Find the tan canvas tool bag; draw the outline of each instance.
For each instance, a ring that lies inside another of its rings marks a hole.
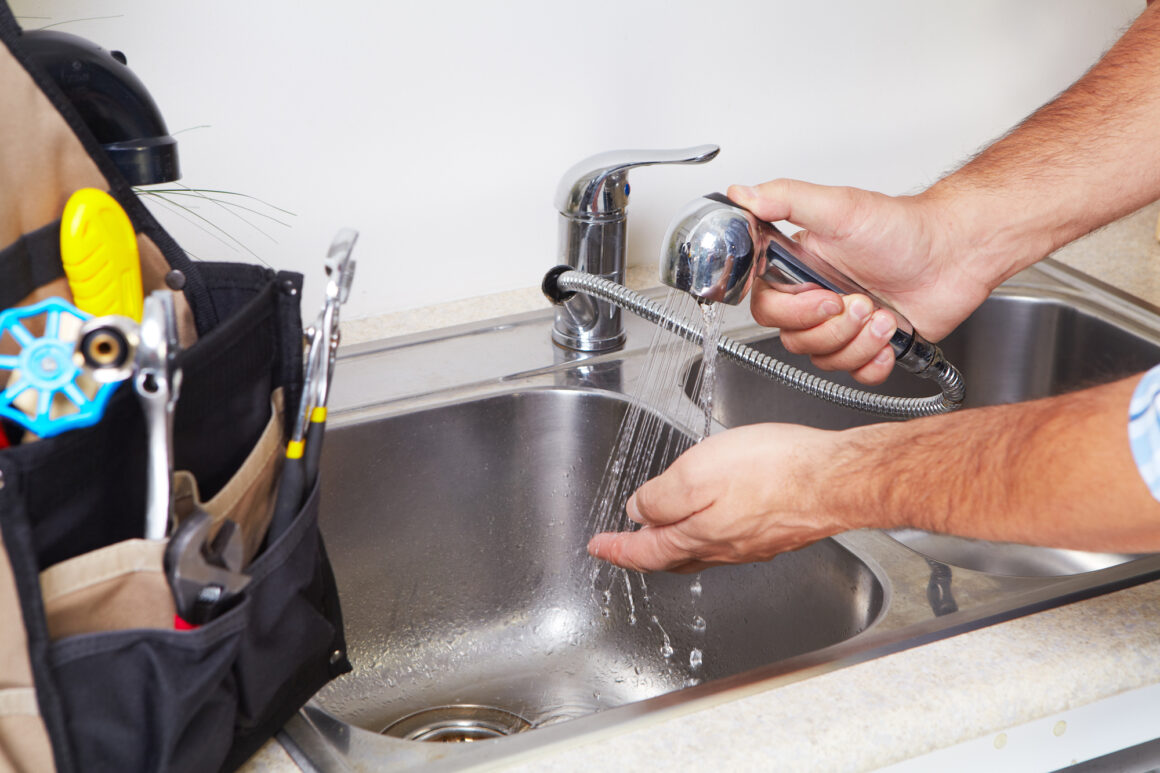
[[[288,528],[271,541],[265,538],[286,442],[287,410],[296,405],[303,386],[299,275],[238,263],[192,262],[150,215],[52,76],[29,57],[20,28],[5,5],[0,6],[0,313],[53,296],[73,301],[61,262],[59,231],[65,205],[78,188],[108,191],[128,215],[136,235],[144,293],[164,288],[174,296],[182,346],[176,363],[184,375],[174,417],[175,515],[200,507],[218,522],[228,517],[241,527],[248,583],[227,609],[193,630],[174,629],[175,604],[162,563],[165,542],[143,539],[147,463],[146,428],[140,403],[129,384],[116,389],[98,422],[30,442],[6,422],[0,460],[0,770],[200,771],[237,768],[325,682],[349,668],[332,574],[317,527],[317,484]],[[22,346],[15,338],[0,336],[0,357]]]

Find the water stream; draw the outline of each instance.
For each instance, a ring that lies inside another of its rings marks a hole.
[[[718,358],[718,344],[721,338],[722,322],[719,304],[713,303],[702,303],[698,306],[702,314],[703,328],[702,360],[699,377],[699,387],[697,391],[697,399],[703,413],[703,430],[698,442],[708,437],[711,433]]]
[[[704,342],[700,350],[661,325],[656,327],[641,374],[620,427],[614,447],[590,511],[590,534],[639,528],[627,519],[624,508],[628,498],[642,483],[666,469],[682,452],[711,434],[716,365],[723,318],[717,303],[696,304],[685,294],[671,290],[662,303],[668,318],[701,319]],[[667,661],[675,654],[671,638],[664,626],[678,625],[691,631],[696,645],[690,648],[687,659],[673,659],[673,663],[687,663],[690,683],[696,683],[704,659],[703,636],[708,624],[698,608],[702,590],[700,574],[690,584],[689,618],[677,621],[662,621],[651,609],[645,576],[593,560],[591,583],[604,618],[614,618],[613,602],[618,585],[624,598],[622,623],[635,627],[639,614],[648,614],[647,619],[660,634],[659,650]],[[698,353],[702,360],[690,398],[683,389],[687,367]],[[684,429],[672,432],[670,423]]]

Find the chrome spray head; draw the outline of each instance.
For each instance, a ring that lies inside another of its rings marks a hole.
[[[711,301],[737,305],[747,294],[752,283],[754,259],[757,251],[755,239],[761,224],[754,215],[720,194],[711,194],[694,200],[681,210],[673,220],[665,237],[660,260],[660,279],[667,286],[687,292],[699,301]]]
[[[920,374],[942,370],[944,361],[941,351],[916,333],[912,324],[900,313],[777,228],[718,192],[696,199],[679,212],[666,234],[660,260],[660,279],[665,285],[687,292],[702,302],[719,302],[736,305],[747,295],[755,275],[784,292],[797,292],[812,288],[825,288],[844,295],[855,293],[866,295],[880,308],[888,310],[895,318],[896,330],[890,342],[898,365],[908,371]]]

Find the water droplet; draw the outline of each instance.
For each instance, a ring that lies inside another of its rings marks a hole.
[[[667,659],[671,657],[674,653],[674,649],[672,647],[669,643],[665,643],[661,649],[661,654]]]
[[[690,668],[696,670],[702,665],[703,659],[703,655],[700,649],[694,647],[690,652],[689,662]]]
[[[610,617],[610,609],[606,607],[602,607],[601,612],[602,616],[606,618]]]
[[[707,623],[703,617],[699,615],[695,615],[692,622],[692,627],[694,631],[701,632],[705,631],[707,627]]]
[[[700,596],[703,590],[702,585],[699,578],[694,579],[690,585],[690,590],[693,596]]]

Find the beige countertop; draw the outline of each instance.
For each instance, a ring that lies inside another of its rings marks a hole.
[[[1156,240],[1157,219],[1160,208],[1159,202],[1150,205],[1110,225],[1068,245],[1052,256],[1059,261],[1156,306],[1160,306],[1160,242]]]
[[[548,747],[507,767],[512,770],[539,771],[689,769],[709,765],[721,770],[870,770],[981,738],[993,749],[995,770],[1011,764],[1017,749],[1005,742],[1010,729],[1036,720],[1052,719],[1054,732],[1041,743],[1061,743],[1066,739],[1069,713],[1160,682],[1160,582],[1152,582],[966,633],[739,698],[640,719],[612,731],[581,738],[566,747]],[[1160,203],[1148,207],[1059,251],[1055,259],[1160,307],[1160,246],[1154,236]],[[343,324],[346,343],[411,333],[546,306],[536,287]],[[248,771],[294,770],[293,762],[278,745],[270,743],[243,768]],[[632,270],[628,283],[638,287],[650,285],[651,269]]]

